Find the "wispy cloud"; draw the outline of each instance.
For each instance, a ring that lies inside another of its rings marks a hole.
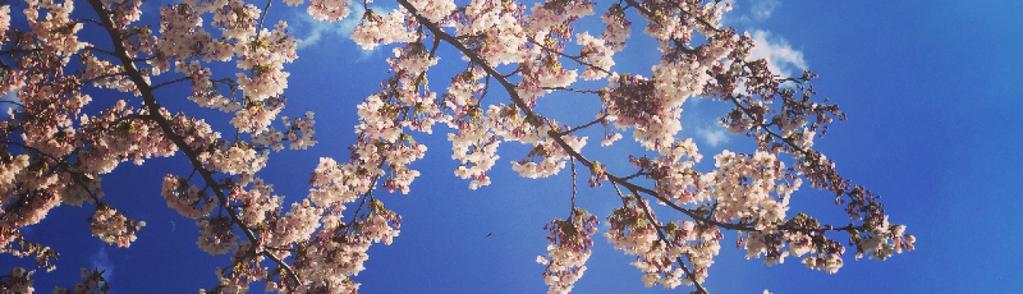
[[[755,21],[763,21],[768,19],[781,4],[780,0],[755,0],[751,2],[751,7],[749,13],[751,19]]]
[[[792,48],[784,38],[778,37],[773,37],[770,32],[762,30],[756,30],[752,34],[755,44],[749,55],[749,59],[766,59],[770,70],[777,74],[790,77],[799,75],[799,72],[807,68],[807,64],[801,51]]]
[[[752,0],[748,1],[724,0],[725,3],[731,4],[736,14],[726,14],[724,22],[731,25],[752,26],[769,19],[773,14],[782,4],[780,0]]]
[[[100,249],[89,257],[89,264],[93,269],[97,269],[103,272],[104,279],[108,281],[112,281],[114,276],[114,266],[108,254],[105,246],[101,246]]]
[[[770,70],[774,73],[788,77],[798,76],[807,68],[807,64],[801,51],[794,49],[783,37],[773,34],[769,31],[757,28],[762,22],[771,18],[782,4],[780,0],[752,0],[746,1],[738,0],[723,0],[732,4],[735,9],[742,12],[736,16],[725,18],[724,23],[751,32],[755,45],[749,56],[750,60],[761,59],[766,59]]]
[[[352,11],[347,17],[338,22],[325,22],[316,20],[306,13],[301,12],[294,15],[289,22],[298,39],[298,49],[300,50],[314,46],[325,40],[340,42],[341,39],[349,36],[354,30],[359,23],[365,13],[365,9],[360,5],[351,5]]]
[[[698,128],[696,131],[697,135],[707,144],[712,147],[716,147],[720,146],[729,142],[730,138],[728,132],[718,125],[714,127]]]

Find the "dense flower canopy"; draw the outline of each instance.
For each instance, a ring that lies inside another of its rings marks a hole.
[[[790,77],[773,71],[765,60],[751,58],[755,38],[720,23],[731,7],[727,1],[675,0],[624,0],[601,12],[591,0],[554,0],[527,4],[508,0],[473,0],[461,5],[452,0],[399,0],[389,12],[369,5],[369,1],[331,0],[284,0],[286,6],[304,5],[311,18],[328,23],[351,17],[354,6],[365,11],[351,37],[361,48],[390,47],[389,78],[357,107],[356,139],[347,152],[318,160],[305,199],[288,204],[259,173],[274,152],[300,152],[316,144],[316,113],[290,118],[280,114],[287,103],[288,65],[298,59],[296,38],[288,34],[288,23],[264,24],[272,1],[186,0],[162,6],[158,15],[142,15],[142,0],[27,0],[23,5],[0,5],[0,91],[18,96],[0,127],[0,253],[35,258],[38,270],[54,270],[55,251],[22,235],[25,228],[41,222],[54,207],[68,205],[95,209],[88,221],[91,234],[112,246],[129,247],[146,224],[104,201],[102,178],[127,161],[140,165],[155,157],[181,156],[193,166],[190,173],[164,175],[161,194],[168,207],[198,224],[197,246],[211,255],[226,255],[229,263],[215,272],[219,281],[202,292],[246,292],[255,281],[276,292],[355,293],[371,246],[397,242],[403,218],[374,194],[380,190],[410,195],[421,172],[411,166],[429,151],[414,138],[432,134],[437,124],[447,126],[452,158],[460,164],[453,173],[475,191],[492,183],[488,174],[499,161],[498,148],[504,143],[518,143],[532,148],[509,166],[523,178],[540,179],[568,171],[572,176],[572,206],[567,217],[550,221],[547,252],[536,258],[550,293],[567,293],[584,274],[600,221],[611,225],[603,235],[617,249],[632,257],[645,285],[672,289],[683,286],[701,294],[725,234],[736,234],[747,257],[773,264],[796,257],[810,269],[836,273],[843,265],[848,247],[855,257],[884,259],[914,248],[915,238],[890,219],[876,195],[839,174],[835,163],[813,146],[832,123],[845,117],[838,107],[817,97],[810,72]],[[732,107],[719,123],[754,140],[754,150],[714,154],[712,171],[695,168],[705,157],[691,138],[679,138],[684,102],[698,97]],[[570,126],[536,110],[546,96],[570,92],[601,101],[603,108],[588,122]],[[805,187],[831,192],[849,220],[841,224],[825,224],[810,214],[789,211],[793,194]],[[660,52],[649,72],[616,72],[614,56],[628,46],[633,25],[658,42]],[[588,171],[588,187],[610,185],[621,206],[602,218],[576,205],[576,175]],[[630,136],[644,151],[626,155],[632,170],[615,170],[586,156],[585,148],[605,148]],[[190,112],[163,107],[161,87],[190,83],[189,101],[214,112]],[[0,280],[0,290],[31,293],[33,270],[15,268]],[[83,270],[81,283],[63,291],[78,293],[107,292],[109,286],[98,271]],[[429,70],[442,62],[464,64],[464,71],[442,78]],[[604,22],[601,32],[580,31],[573,23],[591,17]],[[441,60],[436,51],[445,45],[461,53],[462,60]],[[586,128],[604,128],[598,147],[579,132]],[[221,129],[208,122],[210,113],[226,117],[230,127]],[[80,40],[83,30],[94,30],[106,40]],[[158,28],[138,24],[143,17],[159,18]],[[429,79],[450,79],[445,88],[430,87]],[[74,9],[87,10],[95,17],[72,17]],[[507,102],[483,102],[487,96],[508,97]],[[213,73],[229,64],[234,74]],[[665,206],[671,214],[655,212],[655,206]]]

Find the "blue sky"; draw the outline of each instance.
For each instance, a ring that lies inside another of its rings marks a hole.
[[[738,1],[727,22],[742,29],[761,32],[782,70],[798,71],[804,65],[820,74],[817,91],[842,106],[850,120],[838,124],[817,144],[847,177],[881,195],[894,222],[905,223],[918,238],[918,251],[884,261],[847,259],[846,266],[836,275],[807,270],[795,258],[773,268],[743,259],[743,253],[731,246],[735,236],[729,233],[706,285],[714,293],[758,293],[766,288],[776,293],[1006,293],[1023,292],[1023,252],[1016,247],[1023,239],[1023,203],[1018,186],[1023,180],[1023,114],[1023,28],[1022,1]],[[500,161],[491,174],[494,184],[474,192],[452,174],[455,166],[441,126],[434,135],[416,138],[431,147],[425,159],[414,165],[423,172],[409,196],[383,195],[384,203],[404,215],[401,235],[392,246],[373,246],[366,270],[357,277],[363,293],[534,293],[546,291],[535,256],[545,253],[544,223],[567,215],[570,181],[566,173],[544,180],[521,179],[506,164],[523,156],[528,148],[513,144],[502,144]],[[37,288],[45,293],[55,285],[72,286],[81,267],[106,267],[116,293],[190,293],[215,284],[214,268],[228,264],[226,257],[210,257],[195,247],[196,224],[175,215],[159,196],[161,178],[165,172],[188,172],[184,158],[155,159],[140,167],[128,164],[104,178],[107,200],[148,223],[130,249],[109,248],[89,235],[86,220],[92,209],[61,207],[27,233],[29,238],[53,245],[62,255],[56,272],[37,274]],[[292,66],[286,115],[316,110],[319,144],[307,152],[274,154],[262,175],[290,202],[305,196],[310,173],[321,155],[343,158],[352,139],[356,105],[385,78],[387,48],[366,53],[344,37],[353,24],[322,25],[307,21],[300,10],[275,5],[271,18],[288,20],[303,43],[299,58]],[[630,258],[615,250],[599,235],[585,276],[576,286],[577,293],[667,293],[661,288],[644,288]],[[688,102],[683,116],[684,136],[694,136],[707,158],[723,149],[750,150],[750,143],[742,137],[729,135],[711,122],[728,108],[717,102],[696,99]],[[600,105],[592,96],[552,95],[541,99],[539,111],[567,122],[586,122]],[[840,212],[828,194],[804,189],[793,198],[793,212],[806,211],[840,222]],[[635,43],[619,56],[615,70],[649,73],[653,48],[634,30]],[[607,188],[580,190],[579,205],[604,217],[618,201]],[[593,140],[585,151],[620,171],[625,169],[624,152],[639,150],[635,144],[623,143],[602,151]],[[463,64],[449,48],[443,48],[432,86],[441,87]],[[161,93],[168,107],[192,111],[181,88]],[[29,264],[4,256],[0,264]],[[581,27],[593,28],[595,17]],[[496,94],[489,102],[508,99]]]

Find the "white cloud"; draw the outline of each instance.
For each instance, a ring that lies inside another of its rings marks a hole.
[[[298,14],[291,19],[292,27],[296,32],[295,34],[298,39],[298,49],[300,50],[317,44],[326,37],[336,36],[337,38],[347,37],[351,34],[359,23],[365,13],[365,9],[360,5],[351,5],[352,11],[347,17],[338,22],[328,22],[318,21],[314,19],[308,14],[303,12]]]
[[[696,130],[698,136],[709,145],[712,147],[717,147],[728,142],[729,142],[730,138],[728,133],[721,127],[717,127],[713,129],[709,128],[700,128]]]
[[[777,36],[773,36],[771,32],[755,28],[758,24],[769,19],[782,4],[780,0],[750,0],[742,1],[742,5],[748,4],[749,8],[735,18],[726,18],[725,23],[742,28],[751,32],[755,45],[750,53],[749,60],[766,59],[769,68],[773,73],[787,77],[800,76],[803,70],[807,69],[807,64],[801,51],[792,48],[784,38]],[[738,7],[737,0],[724,0]]]
[[[753,0],[752,3],[751,8],[749,13],[752,19],[756,21],[763,21],[768,19],[773,13],[782,3],[778,0]]]
[[[790,77],[801,75],[801,72],[808,67],[801,51],[793,49],[784,38],[772,38],[771,33],[763,30],[756,30],[752,34],[755,44],[750,53],[749,60],[762,59],[766,59],[770,70],[775,73],[783,76]]]
[[[731,25],[736,25],[746,27],[754,26],[758,23],[768,20],[773,14],[782,4],[780,0],[751,0],[747,1],[723,0],[723,2],[733,7],[735,14],[726,14],[723,19],[724,23]],[[748,5],[748,9],[744,8]]]
[[[101,246],[100,249],[89,257],[89,264],[93,269],[97,269],[103,272],[104,280],[105,278],[108,282],[113,280],[114,270],[114,266],[108,254],[105,246]]]

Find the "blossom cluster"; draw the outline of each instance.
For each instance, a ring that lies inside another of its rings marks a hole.
[[[459,127],[457,133],[448,133],[448,140],[452,142],[452,158],[459,161],[460,165],[455,171],[455,175],[463,179],[470,179],[469,189],[474,190],[491,184],[490,178],[486,173],[493,168],[499,158],[497,154],[497,149],[500,145],[500,141],[492,131],[500,122],[494,121],[495,116],[486,116],[485,120],[481,119],[476,122],[468,122]],[[500,110],[491,110],[495,112]]]
[[[245,144],[235,144],[235,146],[215,150],[209,157],[209,162],[212,167],[217,170],[231,175],[244,174],[254,174],[265,167],[268,155],[266,151],[258,151],[254,148]]]
[[[129,247],[131,243],[137,239],[136,233],[145,225],[145,221],[134,221],[129,219],[115,209],[105,206],[100,206],[89,219],[92,234],[107,243],[113,245],[120,247]]]
[[[585,264],[590,257],[593,244],[592,235],[597,232],[597,226],[599,222],[595,216],[582,209],[574,208],[572,214],[568,220],[556,219],[545,227],[550,233],[548,239],[547,256],[537,256],[537,262],[546,267],[544,272],[545,282],[549,287],[548,293],[570,293],[576,282],[583,276],[587,268]]]
[[[801,180],[797,178],[791,183],[787,183],[783,180],[786,176],[784,164],[775,155],[764,151],[758,151],[751,156],[747,155],[740,155],[727,150],[715,156],[717,170],[704,176],[709,179],[705,186],[710,190],[710,195],[716,200],[717,206],[715,217],[723,221],[750,220],[755,223],[758,230],[768,229],[784,221],[792,193],[796,191],[801,184]]]
[[[317,20],[324,21],[338,21],[349,15],[350,11],[348,7],[350,0],[310,0],[307,10],[308,14]],[[289,0],[285,2],[290,6],[293,6],[301,4],[302,0]]]
[[[247,188],[241,183],[232,186],[228,198],[241,204],[242,208],[238,216],[239,220],[244,224],[248,226],[258,226],[264,223],[271,216],[275,215],[280,208],[284,197],[273,194],[273,186],[264,182],[262,179],[256,178],[251,180],[251,187]]]
[[[614,51],[612,47],[608,46],[604,40],[595,37],[585,32],[577,35],[578,44],[583,48],[579,51],[583,61],[588,64],[581,77],[586,80],[597,80],[607,77],[610,70],[614,63],[613,57]]]
[[[224,254],[237,246],[236,237],[232,231],[232,224],[228,217],[222,217],[205,218],[197,221],[199,228],[199,236],[196,243],[200,249],[211,255],[219,255]]]
[[[204,192],[197,187],[187,185],[187,181],[179,177],[170,174],[166,174],[163,180],[161,194],[169,207],[173,209],[183,216],[192,219],[197,219],[208,215],[214,207],[212,198],[208,197]]]
[[[395,10],[385,15],[381,15],[370,10],[367,10],[360,23],[350,35],[353,41],[360,46],[364,50],[372,50],[378,46],[385,45],[397,42],[411,42],[415,37],[413,33],[406,27],[405,22],[408,16],[403,10]]]
[[[571,157],[570,152],[579,152],[587,142],[587,137],[582,137],[566,136],[564,139],[572,150],[567,150],[552,139],[548,138],[534,143],[534,147],[529,156],[536,159],[512,162],[512,169],[516,171],[521,176],[534,179],[548,177],[556,174],[566,166],[566,161]]]
[[[654,190],[664,198],[669,199],[675,204],[686,205],[708,200],[710,196],[707,190],[709,179],[706,175],[702,175],[693,168],[702,158],[697,146],[693,140],[690,138],[674,144],[665,151],[665,155],[653,158],[643,157],[632,159],[632,164],[640,169],[645,176],[654,181]]]
[[[659,224],[653,221],[654,216],[646,202],[628,201],[629,206],[616,209],[608,218],[611,228],[604,234],[616,248],[628,254],[638,256],[632,264],[643,273],[642,280],[647,287],[658,285],[672,289],[684,284],[689,285],[702,282],[708,275],[707,269],[713,264],[713,257],[717,255],[720,249],[720,241],[723,237],[717,227],[697,225],[691,221],[679,223],[671,222],[662,229]],[[688,260],[693,268],[688,268],[682,263],[683,258]]]

